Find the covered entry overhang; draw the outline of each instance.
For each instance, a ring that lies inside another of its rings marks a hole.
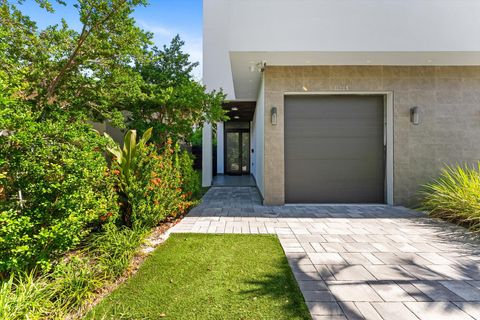
[[[243,122],[251,122],[255,113],[256,101],[228,101],[224,103],[223,108],[226,112],[227,115],[230,119],[227,121],[232,122],[238,121]]]
[[[256,101],[243,101],[226,101],[223,106],[229,119],[225,122],[219,122],[213,125],[217,127],[213,130],[212,124],[205,124],[203,130],[202,167],[202,186],[211,186],[213,181],[214,171],[218,174],[250,174],[251,153],[253,150],[251,147],[251,132],[252,128],[251,123],[255,114]],[[216,147],[216,168],[213,168],[213,132],[215,131],[216,135],[217,144]],[[231,159],[232,155],[238,154],[238,163]],[[227,162],[231,164],[230,171]],[[231,170],[237,168],[239,170]]]

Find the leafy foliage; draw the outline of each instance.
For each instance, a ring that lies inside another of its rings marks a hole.
[[[189,140],[192,146],[197,146],[201,147],[202,145],[202,138],[203,140],[202,133],[202,128],[196,128],[193,132]],[[217,141],[213,141],[214,146],[216,142]]]
[[[136,68],[142,76],[143,81],[141,98],[127,108],[131,113],[130,120],[128,126],[143,131],[152,126],[154,130],[153,140],[157,143],[163,143],[169,137],[175,141],[184,140],[189,141],[195,127],[202,125],[204,121],[214,122],[226,119],[222,106],[225,96],[222,92],[210,92],[193,78],[191,72],[198,64],[189,61],[189,55],[181,51],[184,43],[177,35],[168,46],[164,46],[163,50],[154,47],[150,53],[149,58],[137,62]]]
[[[89,250],[94,257],[100,272],[108,279],[115,279],[123,274],[128,267],[133,257],[146,234],[146,229],[133,229],[122,227],[118,228],[112,224],[106,224],[104,231],[93,235],[89,246]]]
[[[49,276],[49,290],[52,294],[52,300],[55,304],[56,313],[67,314],[71,309],[80,307],[84,302],[92,297],[95,290],[103,284],[103,278],[98,275],[98,265],[94,266],[85,256],[72,256],[69,260],[63,261],[55,267],[54,271]]]
[[[121,188],[124,192],[127,185],[128,186],[130,182],[130,178],[132,170],[134,166],[137,161],[137,150],[141,151],[140,149],[144,147],[150,138],[152,133],[152,128],[148,128],[145,132],[142,137],[137,144],[137,138],[136,130],[128,130],[124,137],[124,144],[122,149],[117,145],[111,148],[107,148],[110,153],[114,156],[114,161],[118,162],[119,173],[121,184]],[[109,137],[109,135],[105,133],[106,136]]]
[[[55,308],[52,298],[52,293],[49,283],[45,277],[37,277],[32,271],[31,273],[19,275],[11,275],[8,280],[0,283],[0,319],[6,319],[17,320],[30,319],[35,320],[48,318],[52,313]]]
[[[84,115],[93,120],[109,119],[117,126],[123,126],[123,117],[119,111],[124,110],[131,111],[130,127],[143,131],[153,126],[156,133],[154,141],[165,141],[167,136],[177,139],[189,139],[193,127],[207,121],[219,121],[225,117],[221,105],[225,95],[220,92],[209,92],[193,78],[191,72],[198,64],[189,61],[189,55],[181,51],[184,43],[177,35],[168,47],[164,46],[163,51],[155,47],[150,49],[152,35],[139,29],[131,15],[135,8],[146,4],[146,0],[101,0],[97,1],[78,1],[75,5],[83,28],[78,32],[70,28],[64,19],[60,25],[50,26],[40,31],[35,22],[21,12],[21,8],[8,1],[0,3],[0,77],[15,97],[33,102],[43,119],[56,112],[68,112],[71,116]],[[54,11],[49,0],[39,0],[39,5],[49,11]]]
[[[194,126],[200,126],[203,121],[215,121],[224,116],[221,106],[223,93],[206,91],[190,74],[195,66],[181,50],[183,43],[178,37],[162,51],[150,48],[152,35],[137,27],[131,13],[135,8],[146,4],[146,0],[120,0],[76,1],[74,5],[82,26],[79,31],[71,29],[64,19],[60,24],[41,29],[20,10],[23,0],[15,1],[0,1],[0,318],[17,319],[61,318],[90,299],[94,291],[124,272],[146,234],[146,229],[169,216],[180,214],[193,204],[192,198],[198,191],[198,174],[192,170],[190,156],[164,137],[172,135],[176,140],[187,138]],[[154,139],[164,147],[146,146],[147,135],[142,143],[136,145],[136,137],[130,133],[128,141],[135,141],[110,164],[105,158],[107,148],[112,142],[94,132],[88,122],[108,120],[114,126],[125,127],[122,110],[131,110],[133,124],[142,132],[153,126],[157,132]],[[34,0],[46,13],[53,12],[55,5],[73,5],[64,1]]]
[[[201,176],[199,172],[195,170],[193,166],[194,162],[193,155],[186,151],[180,153],[178,157],[178,167],[180,171],[181,178],[181,188],[186,191],[186,199],[190,200],[197,199],[201,198],[202,194],[201,180]]]
[[[2,256],[0,263],[0,272],[20,270],[38,265],[47,269],[52,258],[76,246],[102,217],[117,212],[118,208],[112,179],[106,177],[107,163],[101,151],[105,148],[106,140],[102,140],[86,123],[78,121],[70,121],[61,116],[40,123],[35,120],[39,116],[18,104],[13,108],[0,109],[0,126],[7,134],[0,137],[0,158],[4,161],[0,169],[6,176],[1,180],[4,190],[4,199],[0,203],[0,249]]]
[[[136,132],[131,130],[126,133],[123,148],[117,147],[109,149],[114,156],[116,161],[112,167],[112,173],[118,176],[118,182],[120,193],[122,223],[129,227],[152,227],[156,225],[167,217],[174,216],[185,212],[193,203],[189,200],[195,190],[185,190],[184,187],[195,188],[194,181],[196,177],[193,172],[192,163],[189,155],[182,155],[180,148],[169,138],[160,155],[154,145],[145,145],[151,134],[150,128],[145,133],[140,142],[136,142]]]
[[[131,14],[135,7],[146,4],[146,0],[101,0],[97,1],[79,1],[75,4],[82,27],[80,32],[71,29],[64,19],[60,25],[50,26],[43,30],[39,30],[36,23],[22,13],[19,7],[5,0],[0,5],[0,74],[9,85],[13,84],[14,95],[22,100],[34,102],[35,106],[42,111],[41,118],[47,118],[51,113],[68,111],[72,115],[83,114],[92,119],[114,119],[119,126],[122,119],[118,111],[126,104],[140,94],[141,77],[132,67],[132,60],[141,60],[145,53],[145,49],[150,42],[151,34],[146,33],[136,26]],[[54,11],[50,1],[42,0],[38,4],[49,11]],[[57,2],[65,4],[62,0]]]
[[[104,226],[104,231],[93,235],[92,240],[84,250],[70,254],[53,268],[52,272],[39,276],[36,272],[12,274],[9,278],[0,283],[0,319],[18,320],[29,319],[53,319],[70,318],[66,317],[90,300],[96,291],[110,281],[123,274],[128,267],[132,258],[146,234],[146,230],[138,229],[116,228],[111,222]]]
[[[472,228],[474,230],[480,230],[480,174],[479,163],[477,167],[459,166],[461,165],[452,166],[448,166],[442,170],[441,176],[433,182],[425,186],[422,192],[422,208],[432,216],[459,223]]]

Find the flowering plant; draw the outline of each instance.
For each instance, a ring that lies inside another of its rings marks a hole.
[[[195,183],[191,182],[190,172],[193,171],[192,162],[187,152],[182,152],[177,144],[173,144],[170,138],[159,152],[157,147],[152,144],[148,145],[144,142],[136,144],[129,136],[129,146],[137,145],[134,154],[129,163],[128,176],[124,173],[128,171],[122,167],[126,162],[118,159],[125,156],[119,152],[115,153],[116,161],[112,163],[112,172],[117,172],[121,211],[122,223],[130,227],[151,227],[168,217],[175,217],[184,213],[194,204],[191,200],[194,190],[190,190]]]

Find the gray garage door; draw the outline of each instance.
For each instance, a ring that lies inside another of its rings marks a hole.
[[[384,121],[383,96],[333,95],[317,95],[313,96],[293,95],[285,97],[285,195],[287,203],[384,203],[384,142],[383,123]]]

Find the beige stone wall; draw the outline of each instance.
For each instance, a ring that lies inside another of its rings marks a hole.
[[[476,163],[480,158],[480,67],[432,67],[378,66],[334,66],[285,67],[267,66],[265,73],[265,204],[284,204],[284,92],[303,92],[303,86],[310,92],[321,91],[392,91],[394,95],[394,204],[411,205],[416,203],[419,186],[427,182],[436,175],[444,163],[452,164],[457,162]],[[420,124],[415,126],[410,123],[409,110],[412,106],[420,106]],[[278,110],[278,124],[274,127],[270,122],[270,109],[275,106]]]

